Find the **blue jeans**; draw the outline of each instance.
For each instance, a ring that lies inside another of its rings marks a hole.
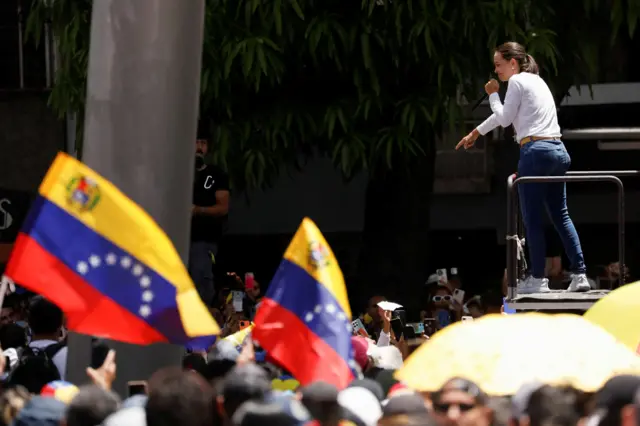
[[[518,185],[520,203],[526,234],[526,243],[529,249],[531,276],[543,279],[545,270],[545,223],[543,212],[545,208],[556,230],[559,234],[565,250],[571,264],[571,272],[576,273],[585,273],[586,269],[580,241],[573,223],[568,213],[566,197],[566,185],[563,181],[555,183],[523,183]],[[532,141],[521,147],[518,168],[518,176],[561,176],[565,174],[571,163],[569,155],[561,141]]]
[[[189,273],[201,298],[208,307],[213,303],[214,291],[214,283],[213,264],[211,255],[216,256],[218,248],[216,243],[200,241],[191,242],[189,254],[189,266],[188,264]]]

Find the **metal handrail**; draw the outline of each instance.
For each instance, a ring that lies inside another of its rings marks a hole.
[[[515,173],[509,177],[507,183],[507,266],[508,300],[513,300],[517,295],[517,286],[518,264],[517,260],[518,240],[518,222],[519,214],[516,204],[517,197],[513,197],[518,184],[548,182],[611,182],[617,185],[618,191],[618,253],[620,270],[624,272],[624,263],[625,249],[624,245],[625,231],[624,184],[614,173],[621,176],[635,176],[640,175],[640,171],[621,171],[605,172],[575,171],[563,176],[533,176],[517,177]],[[620,274],[620,286],[624,285],[624,274]]]
[[[605,175],[609,175],[619,177],[629,177],[640,176],[640,170],[616,170],[614,171],[568,171],[565,175],[574,176],[590,176]]]
[[[563,140],[607,140],[632,139],[640,138],[640,127],[620,127],[618,128],[593,128],[571,129],[563,129]]]

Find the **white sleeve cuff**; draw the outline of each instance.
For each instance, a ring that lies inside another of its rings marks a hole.
[[[496,121],[495,115],[492,115],[479,125],[477,127],[478,132],[483,136],[490,132],[498,126],[497,119]]]

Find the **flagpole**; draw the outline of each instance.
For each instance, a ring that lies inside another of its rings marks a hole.
[[[204,20],[204,0],[175,1],[145,0],[126,2],[119,0],[103,0],[93,3],[84,142],[82,161],[112,182],[147,211],[165,231],[186,263],[188,257],[194,164]],[[126,394],[126,382],[133,380],[146,380],[156,369],[170,365],[179,365],[184,348],[166,344],[159,344],[146,347],[113,342],[117,355],[118,374],[114,389],[122,395]],[[90,338],[73,333],[69,340],[68,380],[78,383],[86,382],[85,368],[90,360]]]

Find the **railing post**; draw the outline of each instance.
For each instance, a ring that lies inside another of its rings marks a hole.
[[[625,216],[624,185],[618,176],[640,176],[640,171],[609,171],[605,172],[591,171],[575,171],[563,176],[534,176],[518,177],[514,174],[509,177],[507,183],[507,265],[508,297],[509,301],[517,296],[517,279],[518,269],[517,256],[519,232],[518,225],[519,212],[516,205],[517,184],[551,182],[611,182],[617,185],[618,191],[618,256],[620,268],[619,286],[624,285],[625,279],[624,273],[625,265]]]
[[[518,241],[515,239],[518,238],[516,223],[516,216],[518,213],[515,207],[515,187],[516,175],[514,174],[509,176],[507,186],[507,239],[506,243],[507,255],[507,275],[508,291],[507,295],[508,299],[512,299],[516,297],[517,293],[517,247]]]

